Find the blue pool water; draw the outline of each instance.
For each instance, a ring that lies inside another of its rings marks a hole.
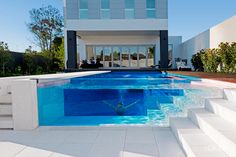
[[[161,72],[129,72],[111,72],[103,74],[94,75],[83,77],[70,79],[59,85],[54,85],[38,87],[39,120],[41,126],[54,125],[58,126],[69,125],[86,125],[88,126],[99,125],[142,124],[147,125],[166,125],[168,122],[168,117],[171,115],[177,115],[184,112],[183,106],[174,104],[174,100],[177,98],[184,98],[186,93],[184,89],[175,85],[181,84],[188,85],[193,80],[200,80],[197,78],[192,78],[162,74]]]

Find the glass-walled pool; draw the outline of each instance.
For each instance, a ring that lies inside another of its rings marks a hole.
[[[200,99],[201,97],[212,94],[212,92],[206,89],[192,88],[190,84],[192,80],[199,81],[201,80],[197,78],[183,77],[176,77],[171,75],[167,75],[159,72],[113,72],[102,74],[70,79],[61,84],[38,87],[39,120],[41,126],[53,125],[58,126],[70,125],[75,126],[86,126],[109,125],[148,125],[167,126],[169,117],[172,116],[184,116],[186,113],[186,107],[189,105],[200,105],[204,103]],[[220,93],[215,89],[214,94]],[[192,98],[199,99],[192,101]]]

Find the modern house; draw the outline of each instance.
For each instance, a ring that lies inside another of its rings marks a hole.
[[[98,61],[102,64],[104,68],[140,68],[149,67],[153,65],[160,65],[161,68],[176,68],[176,62],[184,60],[187,65],[191,67],[191,61],[192,55],[203,49],[212,48],[217,48],[221,42],[236,42],[236,31],[233,30],[236,28],[236,16],[230,18],[225,21],[186,41],[182,42],[182,36],[168,36],[168,0],[64,0],[65,34],[65,67],[68,69],[75,69],[84,60],[94,62]]]
[[[168,55],[168,48],[171,52],[172,47],[168,45],[168,0],[64,0],[64,4],[65,30],[66,68],[77,68],[81,60],[100,61],[105,68],[137,68],[148,67],[159,63],[161,68],[167,68],[172,56],[173,55]]]

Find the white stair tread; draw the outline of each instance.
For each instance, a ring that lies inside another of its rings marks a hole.
[[[13,128],[13,118],[10,116],[1,116],[0,119],[0,129],[8,129]]]
[[[11,94],[6,94],[8,95],[0,95],[0,103],[11,103],[12,102],[11,98]]]
[[[233,89],[224,89],[224,98],[228,99],[228,100],[236,102],[236,89],[235,88]]]
[[[236,144],[236,125],[233,125],[235,124],[229,122],[226,120],[215,114],[211,113],[204,109],[191,109],[188,111],[192,112],[199,118],[205,122],[210,126],[219,132],[229,140]],[[235,138],[232,138],[233,137]]]
[[[224,99],[209,99],[208,101],[210,102],[221,106],[227,108],[236,112],[236,102],[231,101]]]
[[[217,145],[206,135],[195,125],[189,120],[186,118],[174,118],[172,119],[171,120],[171,124],[174,129],[178,132],[178,136],[181,144],[182,144],[185,151],[187,155],[191,156],[192,155],[196,157],[208,157],[212,156],[217,157],[228,157],[224,151]]]
[[[5,115],[12,115],[12,105],[10,104],[0,104],[0,116]]]

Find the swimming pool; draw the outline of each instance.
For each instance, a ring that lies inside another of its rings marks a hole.
[[[64,80],[62,84],[39,86],[38,89],[39,118],[40,126],[62,126],[66,125],[85,126],[110,125],[152,125],[164,126],[168,125],[168,120],[169,116],[181,116],[185,114],[186,104],[182,102],[189,102],[193,104],[195,103],[190,101],[193,96],[204,95],[211,92],[198,89],[189,88],[191,81],[200,81],[199,78],[176,76],[159,72],[136,72],[129,71],[125,72],[112,72],[101,74],[75,78]]]

